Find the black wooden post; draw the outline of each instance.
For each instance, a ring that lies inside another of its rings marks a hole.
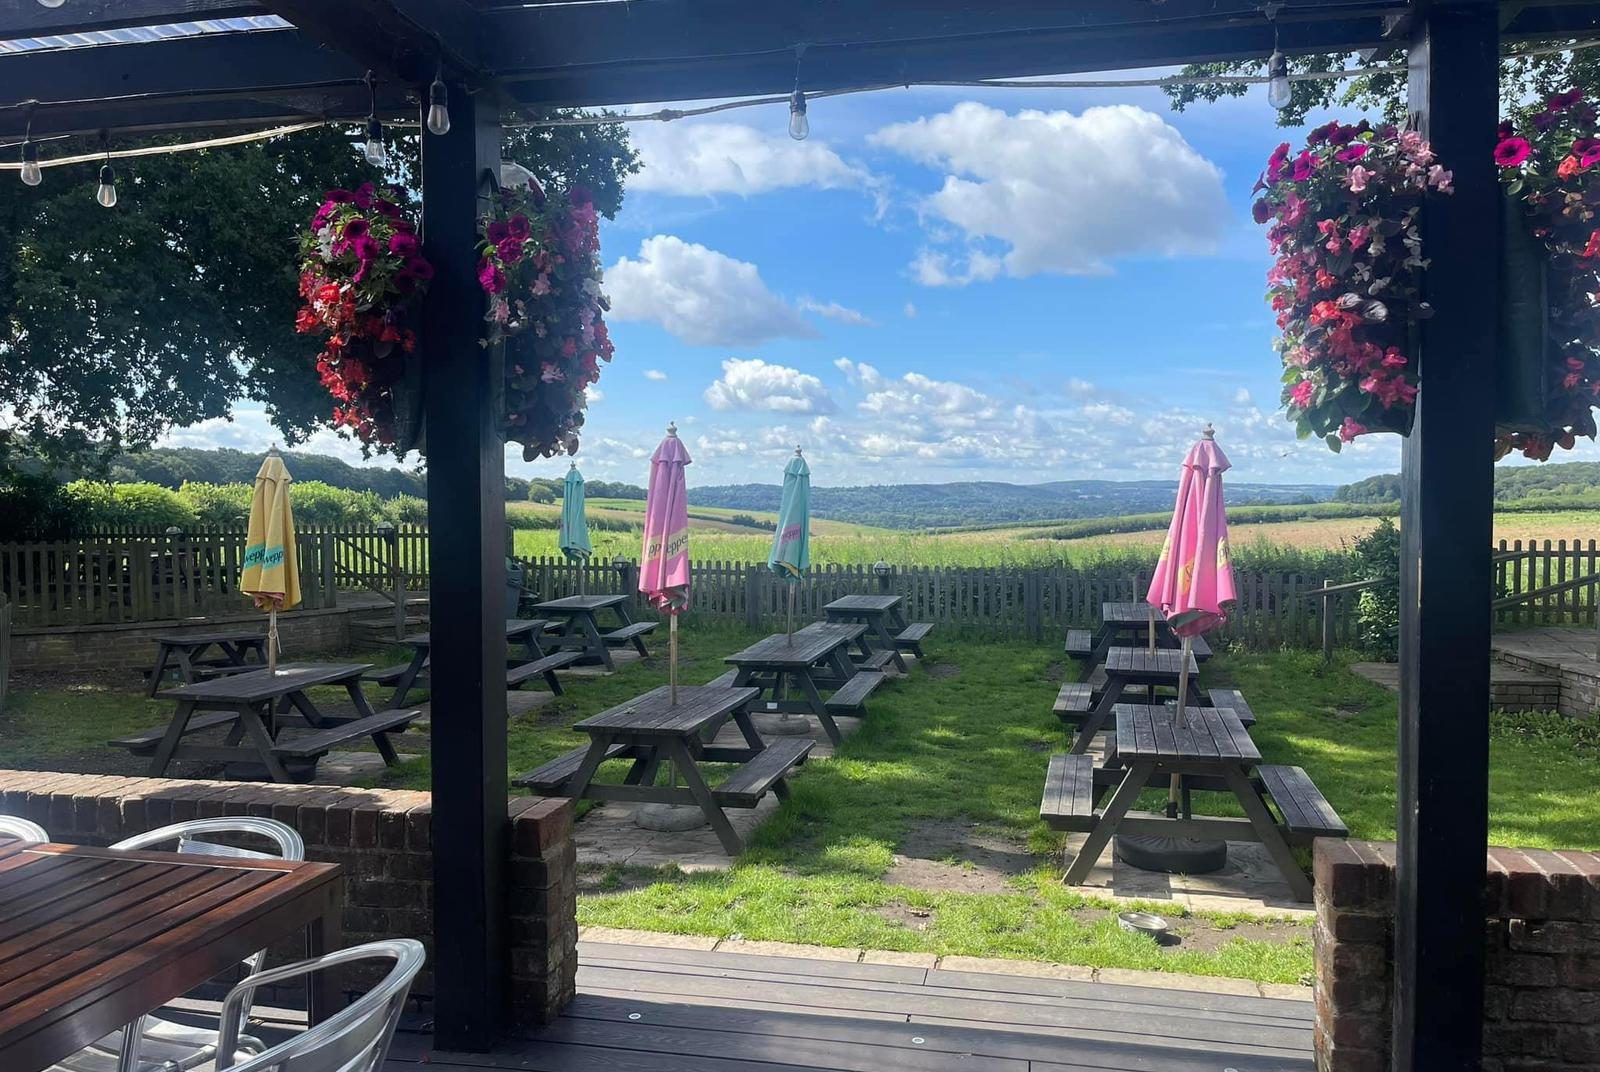
[[[480,347],[484,301],[476,279],[478,217],[491,190],[486,176],[499,177],[501,126],[494,95],[449,86],[452,125],[447,135],[422,134],[423,220],[424,249],[436,272],[426,300],[422,339],[426,355],[425,409],[430,535],[432,686],[436,724],[433,759],[435,1042],[441,1050],[487,1051],[504,1022],[508,936],[505,885],[507,781],[504,607],[504,445],[499,428],[500,354]]]
[[[1443,164],[1454,172],[1454,196],[1431,196],[1423,217],[1425,254],[1431,261],[1424,288],[1435,315],[1421,324],[1417,421],[1403,451],[1399,786],[1393,1066],[1397,1072],[1450,1072],[1480,1068],[1484,993],[1484,885],[1486,868],[1492,508],[1496,314],[1500,266],[1499,183],[1492,157],[1497,125],[1498,5],[1494,0],[1439,0],[1420,11],[1410,39],[1410,107]]]

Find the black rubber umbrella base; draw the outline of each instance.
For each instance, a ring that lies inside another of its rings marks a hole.
[[[1211,841],[1169,837],[1133,836],[1118,836],[1113,839],[1116,859],[1130,866],[1149,871],[1178,874],[1203,874],[1218,871],[1227,864],[1227,844],[1223,841]]]

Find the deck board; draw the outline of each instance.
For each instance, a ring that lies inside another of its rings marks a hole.
[[[400,1035],[385,1072],[470,1072],[488,1068],[554,1072],[1068,1072],[1311,1072],[1311,1006],[1308,1002],[984,973],[584,942],[580,944],[578,997],[558,1022],[480,1056],[429,1051],[427,1036]]]

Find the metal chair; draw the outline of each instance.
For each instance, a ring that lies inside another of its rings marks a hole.
[[[55,1066],[50,1072],[179,1072],[211,1062],[217,1055],[218,1031],[174,1022],[147,1013],[127,1028],[107,1035]],[[295,830],[276,820],[253,817],[225,817],[176,823],[124,839],[111,845],[111,849],[129,851],[163,847],[175,842],[177,852],[240,859],[281,859],[297,861],[304,859],[304,842]],[[249,834],[271,841],[278,851],[274,853],[241,848],[201,839],[206,834]],[[265,1048],[264,1042],[247,1036],[237,1041],[238,1056],[248,1056]],[[251,974],[260,971],[267,952],[262,948],[242,961]]]
[[[50,840],[48,833],[39,825],[23,818],[0,814],[0,837],[29,842],[46,842]]]
[[[383,1065],[411,985],[426,959],[422,944],[414,939],[396,939],[365,944],[310,960],[257,973],[238,984],[225,999],[221,1016],[219,1052],[215,1067],[219,1071],[232,1068],[237,1072],[378,1072]],[[238,1032],[255,988],[343,965],[380,958],[392,959],[395,963],[385,978],[368,993],[318,1026],[237,1064],[233,1056],[241,1037]]]

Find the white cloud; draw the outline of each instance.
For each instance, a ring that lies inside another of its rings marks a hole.
[[[1250,405],[1252,401],[1252,394],[1247,388],[1241,387],[1236,390],[1233,398],[1234,404],[1242,406]]]
[[[710,385],[704,395],[706,402],[716,410],[759,410],[794,413],[828,413],[834,410],[833,400],[819,378],[790,367],[767,363],[759,359],[735,359],[722,362],[723,376]]]
[[[1082,112],[1024,110],[1014,115],[974,102],[962,102],[946,113],[889,126],[872,135],[870,141],[947,173],[942,188],[921,202],[925,215],[956,227],[967,240],[957,251],[923,250],[912,264],[912,275],[926,285],[959,285],[1004,274],[1020,278],[1042,273],[1077,275],[1107,273],[1116,258],[1145,254],[1175,256],[1211,253],[1218,246],[1228,214],[1220,169],[1188,144],[1179,132],[1156,114],[1131,105],[1089,108]]]
[[[903,311],[904,315],[907,319],[912,319],[916,318],[918,311],[915,303],[907,302],[904,307]]]
[[[1097,394],[1098,390],[1095,384],[1082,378],[1072,378],[1067,381],[1066,392],[1070,398],[1085,399],[1091,398]]]
[[[823,141],[811,139],[798,143],[781,132],[772,133],[749,126],[721,123],[673,123],[631,127],[630,135],[644,165],[640,173],[629,179],[629,189],[690,196],[701,196],[728,193],[746,196],[789,187],[847,188],[873,186],[874,179],[865,169],[846,162]]]
[[[605,396],[602,390],[594,386],[590,386],[585,393],[589,404],[601,403],[605,400]]]
[[[642,242],[637,259],[623,258],[605,271],[612,304],[610,316],[615,321],[654,321],[685,342],[703,345],[745,346],[780,337],[813,337],[817,332],[796,311],[766,288],[755,265],[670,235],[655,235]]]
[[[877,326],[876,322],[861,312],[831,301],[824,303],[803,295],[795,304],[799,310],[843,323],[855,326]]]
[[[655,369],[647,369],[643,374],[646,379],[658,382],[667,380],[667,374],[663,371]]]

